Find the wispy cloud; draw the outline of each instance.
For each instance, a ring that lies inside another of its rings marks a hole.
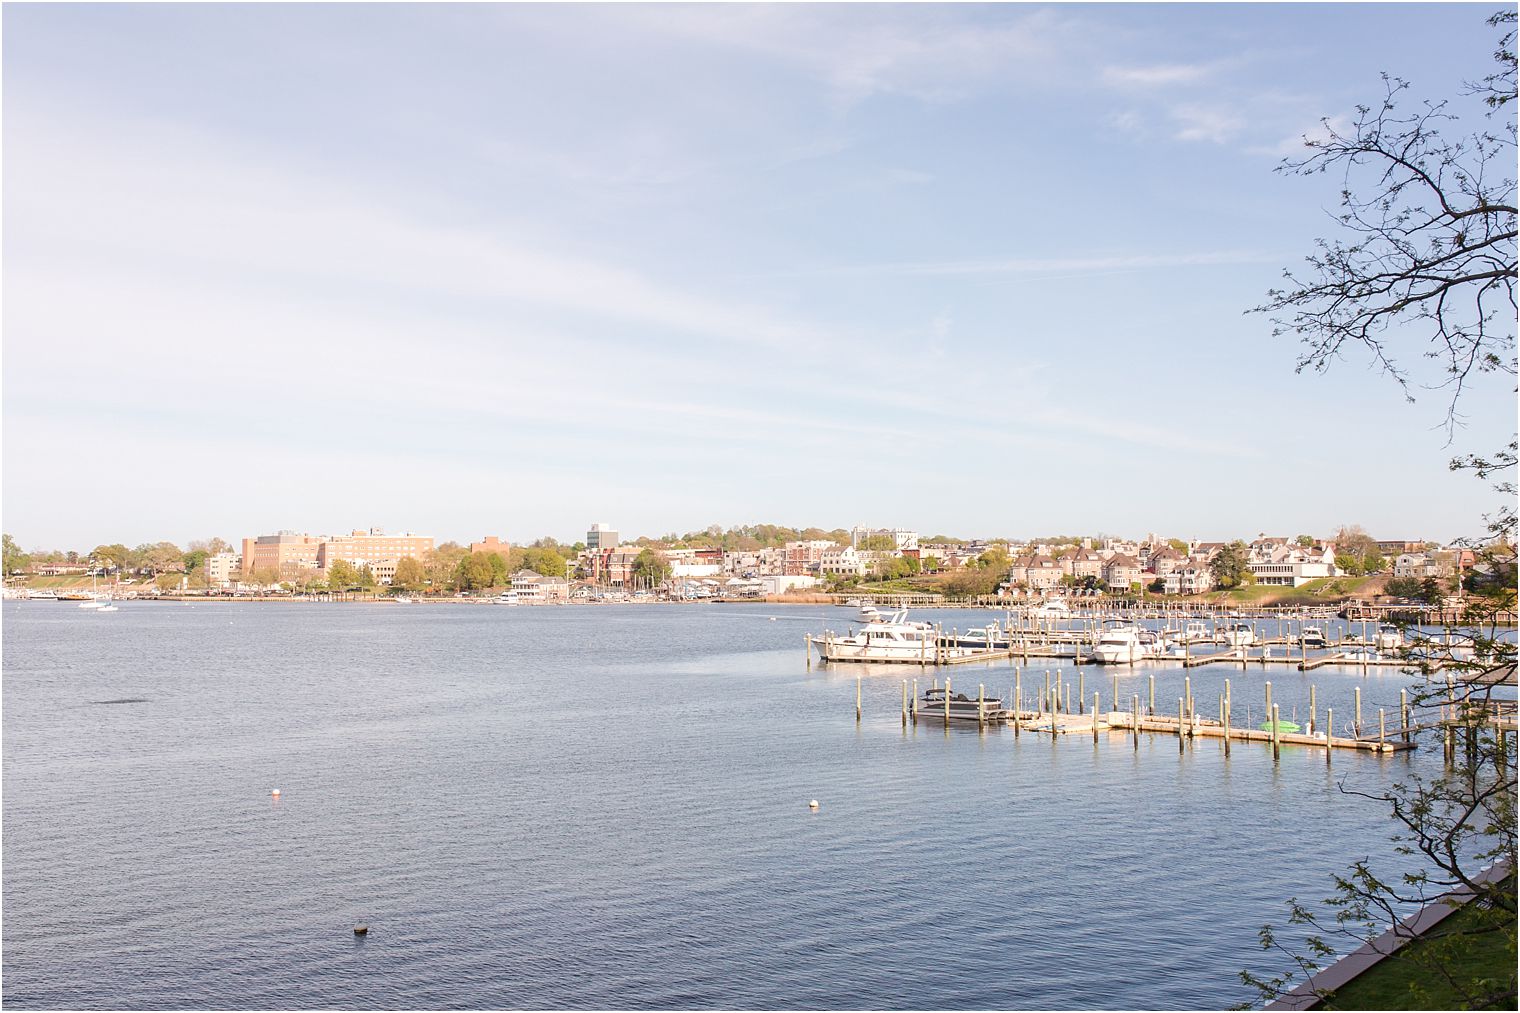
[[[1190,103],[1176,106],[1169,111],[1172,119],[1176,124],[1175,138],[1184,141],[1205,141],[1217,144],[1225,144],[1236,138],[1247,125],[1247,121],[1240,113],[1237,107],[1224,107]]]
[[[1075,274],[1273,262],[1282,256],[1251,250],[1226,250],[1179,254],[1139,254],[942,261],[854,265],[795,272],[812,276],[941,276]]]
[[[1126,67],[1110,66],[1103,69],[1101,77],[1106,84],[1125,87],[1153,87],[1197,82],[1211,75],[1217,68],[1218,64],[1160,64],[1147,66]]]
[[[1302,156],[1308,154],[1308,141],[1323,141],[1329,138],[1331,130],[1342,135],[1351,129],[1351,122],[1349,117],[1342,115],[1317,122],[1314,126],[1285,137],[1274,145],[1261,146],[1250,149],[1253,153],[1281,157]]]

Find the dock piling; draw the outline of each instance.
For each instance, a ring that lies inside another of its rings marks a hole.
[[[1100,694],[1095,692],[1093,698],[1093,705],[1091,713],[1093,742],[1096,746],[1098,739],[1099,701]]]
[[[1331,759],[1333,752],[1333,708],[1327,708],[1326,717],[1326,756],[1327,770],[1331,765]]]
[[[1178,697],[1178,718],[1177,735],[1180,755],[1184,750],[1184,715],[1185,699],[1182,697]]]
[[[855,713],[857,723],[861,722],[862,712],[861,695],[862,677],[857,674]]]
[[[1270,716],[1272,731],[1271,743],[1274,763],[1280,761],[1280,743],[1279,710],[1278,705],[1271,705]]]
[[[1361,738],[1362,734],[1362,714],[1361,689],[1359,686],[1354,688],[1354,718],[1353,733],[1356,738]]]
[[[1403,741],[1410,742],[1409,712],[1408,709],[1407,690],[1401,689],[1400,694],[1401,728]]]
[[[1154,713],[1155,707],[1155,678],[1153,673],[1148,676],[1148,708],[1149,712]]]

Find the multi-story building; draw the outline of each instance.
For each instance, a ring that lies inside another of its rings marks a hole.
[[[530,570],[524,569],[514,574],[510,580],[514,597],[517,602],[528,604],[568,600],[570,595],[570,582],[567,578],[542,575]]]
[[[487,535],[481,542],[470,542],[469,549],[472,555],[478,553],[493,553],[509,558],[511,548],[510,543],[492,535]]]
[[[1008,579],[1010,584],[1017,586],[1021,584],[1032,590],[1048,589],[1058,586],[1064,574],[1061,565],[1052,557],[1041,553],[1017,557],[1011,564]]]
[[[1253,543],[1248,554],[1248,565],[1258,584],[1297,587],[1312,579],[1337,576],[1340,572],[1335,568],[1333,546],[1320,544],[1305,548],[1282,540],[1260,539]]]
[[[1128,591],[1134,583],[1141,582],[1142,567],[1135,557],[1125,553],[1116,553],[1104,564],[1103,579],[1112,591]]]
[[[215,587],[227,587],[242,570],[242,556],[229,551],[206,556],[204,563],[205,576],[209,585]]]
[[[919,537],[916,531],[905,529],[873,529],[858,525],[851,531],[852,546],[858,549],[867,538],[878,536],[890,537],[893,541],[895,554],[917,553],[919,546]]]
[[[782,571],[784,575],[792,576],[815,575],[819,573],[823,556],[826,551],[837,546],[834,542],[826,540],[808,540],[786,542],[783,551]]]
[[[319,568],[318,555],[325,538],[283,530],[275,534],[243,539],[241,556],[244,569],[249,572],[272,570],[284,578],[303,570],[315,570]]]
[[[386,582],[394,575],[396,564],[403,558],[421,559],[434,548],[433,537],[409,533],[387,534],[380,528],[365,530],[355,530],[348,536],[331,536],[318,545],[317,569],[325,571],[337,560],[344,560],[356,568],[367,566],[377,581]],[[389,571],[382,581],[381,571]]]
[[[835,574],[861,577],[867,570],[867,563],[853,546],[838,546],[832,545],[823,552],[820,561],[820,572],[824,574]]]
[[[586,541],[587,550],[599,550],[615,548],[619,545],[619,533],[606,523],[594,523],[588,531]]]

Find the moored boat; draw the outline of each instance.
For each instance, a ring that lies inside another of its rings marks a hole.
[[[917,661],[932,663],[936,658],[936,633],[928,623],[907,621],[906,609],[866,624],[859,632],[841,636],[831,633],[813,636],[812,640],[824,661]]]
[[[943,719],[985,722],[1001,719],[1007,714],[1000,698],[978,698],[962,693],[950,693],[947,688],[931,688],[925,691],[919,703],[917,713],[919,717],[938,717]]]

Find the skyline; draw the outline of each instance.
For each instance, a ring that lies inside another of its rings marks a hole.
[[[451,538],[569,536],[602,519],[631,536],[753,523],[831,527],[881,523],[963,536],[1154,531],[1214,540],[1256,533],[1327,535],[1348,523],[1385,538],[1477,535],[1498,497],[1447,459],[1509,442],[1516,408],[1510,384],[1488,375],[1463,402],[1468,424],[1447,447],[1439,394],[1405,404],[1396,385],[1353,356],[1323,375],[1293,373],[1297,345],[1248,311],[1327,234],[1338,182],[1274,174],[1296,137],[1381,96],[1380,70],[1410,79],[1412,98],[1448,98],[1483,72],[1492,43],[1487,5],[1015,7],[8,7],[5,28],[4,528],[27,548],[66,548],[79,537],[134,543],[375,525]]]

